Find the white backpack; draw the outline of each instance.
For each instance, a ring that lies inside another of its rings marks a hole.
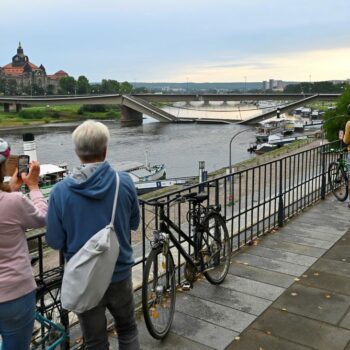
[[[114,227],[114,222],[118,196],[119,188],[119,176],[116,172],[116,189],[113,208],[111,221],[107,226],[96,233],[79,249],[67,263],[64,270],[61,293],[61,302],[63,308],[77,313],[81,313],[91,309],[98,305],[111,282],[112,277],[119,254],[119,242]]]

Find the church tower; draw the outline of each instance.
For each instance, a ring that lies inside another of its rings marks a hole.
[[[12,66],[15,67],[20,67],[24,66],[27,62],[29,62],[28,56],[24,55],[24,52],[22,46],[21,48],[21,44],[19,41],[19,45],[17,49],[17,53],[12,59]]]

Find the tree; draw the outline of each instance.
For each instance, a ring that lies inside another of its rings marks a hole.
[[[48,95],[54,95],[55,91],[55,86],[51,84],[49,84],[46,89],[47,96]]]
[[[44,89],[37,84],[35,83],[33,83],[32,86],[32,95],[44,95]]]
[[[321,93],[338,93],[342,92],[343,86],[343,84],[333,84],[333,82],[327,81],[323,81],[319,82],[316,82],[312,83],[308,82],[304,82],[297,84],[290,84],[285,87],[284,92],[287,93],[316,93],[314,94]]]
[[[129,83],[127,81],[120,83],[120,88],[119,93],[122,94],[130,94],[133,90],[133,86]]]
[[[59,82],[60,92],[62,94],[74,94],[75,92],[76,82],[74,78],[75,77],[62,77]]]
[[[120,84],[118,81],[114,80],[109,80],[103,79],[101,83],[101,93],[111,93],[118,94],[120,90]]]
[[[89,80],[84,76],[79,76],[77,82],[76,88],[76,92],[79,94],[86,94],[90,91],[90,87]]]
[[[16,95],[17,93],[17,83],[15,79],[10,79],[5,82],[5,94],[10,95]]]
[[[0,79],[0,93],[4,94],[5,92],[5,79],[1,78]]]
[[[324,117],[324,123],[323,130],[324,128],[326,138],[330,141],[334,141],[338,139],[338,134],[339,130],[345,130],[345,126],[346,122],[350,119],[350,117],[347,112],[347,107],[350,103],[350,87],[348,86],[343,93],[338,99],[336,105],[336,109],[331,111],[327,111]]]
[[[136,87],[138,88],[134,88],[133,91],[135,93],[141,93],[139,94],[144,93],[149,93],[149,90],[145,87]]]

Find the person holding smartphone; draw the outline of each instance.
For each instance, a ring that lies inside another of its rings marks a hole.
[[[32,161],[29,165],[29,172],[22,172],[18,177],[18,167],[8,184],[3,182],[6,172],[6,161],[10,155],[10,146],[5,140],[0,138],[0,334],[2,338],[2,350],[29,350],[34,323],[35,307],[35,294],[36,286],[32,271],[25,232],[26,229],[43,227],[45,223],[48,205],[41,192],[38,185],[40,170],[40,164],[36,161]],[[18,191],[24,182],[29,188],[31,200]]]

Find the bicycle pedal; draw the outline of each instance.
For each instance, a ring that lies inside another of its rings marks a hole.
[[[191,283],[189,282],[184,282],[181,287],[183,291],[188,291],[193,287]]]

